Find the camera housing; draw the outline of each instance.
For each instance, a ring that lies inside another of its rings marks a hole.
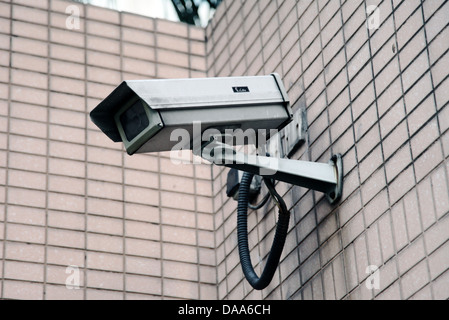
[[[189,79],[145,80],[125,81],[91,112],[91,119],[107,136],[115,142],[123,142],[128,154],[170,151],[180,143],[171,137],[175,130],[184,130],[189,134],[190,140],[182,149],[194,149],[193,139],[200,139],[206,130],[211,129],[223,134],[233,130],[240,130],[245,131],[252,128],[256,132],[263,131],[266,139],[270,137],[270,130],[282,130],[292,119],[293,115],[287,94],[279,74],[272,74],[267,76]],[[201,128],[200,132],[194,130],[194,124],[199,124]]]

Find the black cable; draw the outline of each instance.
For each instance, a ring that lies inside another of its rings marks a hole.
[[[248,207],[253,210],[258,210],[260,209],[267,203],[270,198],[270,193],[268,193],[259,204],[253,205],[249,203],[248,202]]]
[[[271,195],[271,193],[269,190],[269,194],[268,192],[260,203],[256,205],[251,205],[253,204],[248,203],[248,207],[253,210],[258,210],[262,208],[269,200]],[[265,154],[267,155],[265,156],[270,157],[270,154],[268,153]],[[274,182],[275,181],[271,180],[274,185]],[[264,181],[266,180],[265,178]]]
[[[258,204],[254,204],[254,205],[248,202],[248,208],[250,208],[252,210],[258,210],[262,208],[263,206],[267,204],[268,200],[274,196],[272,194],[269,188],[268,191],[268,192],[262,200]],[[274,185],[274,180],[270,180],[272,185]],[[271,156],[269,155],[271,154],[267,153],[267,157]],[[265,181],[266,181],[265,177],[264,180]]]
[[[252,265],[248,243],[248,226],[247,228],[249,188],[254,175],[249,173],[244,173],[243,177],[240,184],[238,207],[238,219],[237,223],[238,243],[239,253],[243,272],[246,278],[253,288],[257,290],[264,290],[271,282],[278,266],[288,232],[288,228],[290,216],[285,203],[281,196],[275,190],[273,181],[269,179],[264,179],[269,191],[279,208],[279,217],[273,242],[269,256],[265,267],[260,278],[256,274]]]
[[[248,207],[253,210],[258,210],[262,208],[270,199],[273,196],[270,190],[269,191],[262,200],[259,204],[253,205],[249,203],[248,202]],[[270,180],[272,185],[274,185],[274,180]],[[265,178],[264,181],[266,180]]]

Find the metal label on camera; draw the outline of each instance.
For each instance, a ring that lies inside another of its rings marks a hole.
[[[232,88],[234,93],[249,93],[250,91],[248,87],[234,87]]]

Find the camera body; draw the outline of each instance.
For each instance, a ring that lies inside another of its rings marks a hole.
[[[91,112],[91,119],[113,142],[123,142],[128,154],[169,151],[179,145],[179,141],[173,138],[177,130],[182,130],[189,134],[190,139],[181,149],[193,149],[194,139],[200,139],[205,131],[212,130],[223,134],[239,130],[244,132],[250,129],[260,133],[262,131],[268,140],[271,130],[280,130],[290,122],[293,116],[288,96],[279,75],[272,74],[267,76],[191,79],[145,80],[125,81]],[[201,129],[195,131],[195,125]]]

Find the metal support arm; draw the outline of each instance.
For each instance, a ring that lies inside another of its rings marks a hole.
[[[303,187],[325,193],[330,203],[335,204],[341,199],[343,183],[343,167],[341,154],[333,156],[329,163],[319,163],[287,159],[282,159],[251,155],[235,151],[231,146],[219,142],[217,138],[212,138],[210,142],[206,144],[202,147],[200,156],[212,163],[219,166],[225,166],[246,172]]]

